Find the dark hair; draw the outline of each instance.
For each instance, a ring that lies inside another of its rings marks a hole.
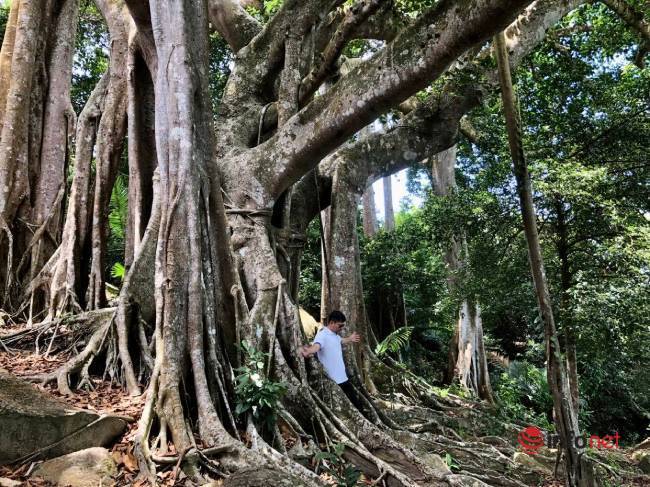
[[[346,318],[344,314],[341,311],[335,310],[330,313],[328,317],[327,322],[345,322]]]

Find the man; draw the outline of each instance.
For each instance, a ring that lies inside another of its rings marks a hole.
[[[323,366],[328,376],[341,387],[347,396],[355,403],[353,399],[354,395],[353,388],[349,382],[346,372],[343,358],[342,345],[360,342],[361,336],[355,332],[347,337],[343,338],[339,335],[345,325],[346,319],[345,315],[340,311],[335,310],[330,313],[327,320],[327,325],[321,328],[315,336],[313,344],[309,346],[303,346],[301,350],[302,355],[306,358],[317,354],[318,359]]]

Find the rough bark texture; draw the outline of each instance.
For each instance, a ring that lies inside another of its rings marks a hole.
[[[0,259],[3,263],[0,272],[0,297],[5,308],[13,312],[25,310],[21,307],[24,287],[36,276],[58,246],[62,227],[61,210],[64,203],[65,175],[69,153],[69,140],[74,130],[74,116],[70,103],[70,79],[78,5],[77,0],[39,2],[13,1],[0,57],[0,160],[4,161],[0,168]],[[29,315],[41,311],[45,301],[40,298],[36,304],[32,300]]]
[[[109,68],[93,91],[80,116],[76,139],[74,175],[61,244],[47,265],[31,283],[32,289],[43,288],[48,290],[50,316],[57,316],[64,312],[82,309],[99,309],[106,306],[105,281],[105,259],[108,230],[107,221],[110,197],[122,154],[127,127],[127,98],[126,67],[128,42],[129,14],[123,3],[100,0],[97,4],[108,26],[111,43],[111,54]],[[92,159],[95,158],[95,167],[92,171]]]

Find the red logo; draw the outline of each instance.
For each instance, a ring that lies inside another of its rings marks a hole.
[[[519,432],[518,437],[518,441],[525,453],[533,455],[533,454],[537,454],[539,449],[543,446],[544,442],[543,434],[540,429],[534,426],[529,426]]]

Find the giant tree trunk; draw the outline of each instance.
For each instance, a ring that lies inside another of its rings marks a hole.
[[[13,1],[0,57],[0,199],[0,277],[0,298],[5,309],[15,313],[30,307],[29,314],[41,312],[47,301],[31,293],[26,302],[24,292],[29,282],[35,278],[58,246],[62,227],[61,211],[64,203],[66,170],[70,149],[69,143],[74,129],[74,115],[70,102],[71,70],[79,0],[36,2]]]
[[[521,122],[517,105],[517,101],[512,82],[504,34],[500,33],[495,38],[495,46],[508,138],[517,184],[533,282],[535,287],[539,310],[544,326],[546,349],[548,383],[552,393],[554,408],[554,420],[564,453],[568,486],[593,486],[594,482],[592,466],[584,455],[584,447],[580,448],[575,442],[580,435],[577,413],[574,408],[565,365],[562,359],[557,330],[555,324],[551,300],[545,273],[533,202],[532,187],[525,157],[522,140]]]
[[[454,333],[449,348],[449,359],[447,377],[449,381],[458,379],[460,384],[482,399],[494,402],[489,376],[483,338],[483,333],[480,306],[472,296],[462,296]],[[433,190],[438,197],[450,196],[456,188],[455,175],[455,169],[457,146],[455,145],[449,149],[433,157],[432,162]],[[459,288],[457,274],[465,264],[467,244],[463,233],[452,236],[450,240],[444,256],[448,274],[447,282],[450,293],[457,293]]]
[[[306,364],[297,349],[302,343],[296,306],[286,281],[289,271],[283,240],[278,238],[277,214],[283,215],[292,184],[315,167],[319,160],[382,112],[421,89],[440,76],[456,58],[506,25],[527,0],[472,0],[462,15],[448,2],[426,10],[392,44],[349,76],[342,76],[329,92],[312,98],[314,80],[332,66],[309,65],[329,56],[312,56],[310,61],[300,62],[301,49],[307,49],[316,33],[326,40],[324,54],[341,52],[340,35],[332,35],[321,1],[284,2],[277,14],[264,27],[244,16],[255,37],[244,39],[247,29],[232,33],[238,54],[213,127],[207,85],[207,6],[204,0],[152,0],[150,4],[128,0],[139,37],[151,35],[160,64],[158,72],[148,67],[154,84],[156,157],[160,180],[148,225],[139,247],[134,243],[134,258],[114,321],[101,328],[108,334],[114,322],[118,328],[120,356],[124,370],[134,366],[128,350],[133,334],[126,329],[131,296],[142,309],[143,316],[155,314],[155,326],[144,329],[145,339],[133,348],[155,347],[147,395],[137,439],[141,468],[152,472],[157,455],[152,448],[157,434],[164,453],[169,433],[190,474],[199,481],[195,467],[200,460],[212,467],[197,451],[207,446],[220,455],[220,467],[233,471],[248,465],[277,467],[311,485],[319,482],[314,474],[283,457],[282,435],[264,433],[251,415],[235,418],[231,411],[236,399],[228,382],[232,374],[231,365],[241,358],[236,347],[243,338],[269,356],[262,375],[287,384],[287,392],[277,409],[296,442],[344,442],[346,455],[367,473],[393,486],[445,483],[456,486],[466,478],[435,472],[393,439],[397,436],[409,437],[409,432],[395,432],[378,414],[368,421],[312,360]],[[333,259],[344,257],[342,267],[355,268],[357,286],[349,295],[360,295],[358,252],[354,243],[356,206],[362,184],[347,192],[342,179],[335,194],[342,198],[328,226],[345,238],[352,251],[333,249]],[[109,182],[120,132],[120,111],[114,123],[100,131],[107,145],[100,177]],[[90,305],[102,305],[101,270],[91,270]],[[93,216],[106,219],[100,204],[110,192],[108,186],[95,190]],[[92,337],[83,353],[97,356],[104,342],[101,334]],[[155,307],[151,307],[139,286],[146,289],[153,269]],[[128,388],[134,393],[138,390],[137,375],[124,371]],[[237,8],[236,2],[216,2],[219,15]],[[364,3],[359,15],[369,15],[379,2]],[[245,428],[250,450],[239,441],[239,430]],[[143,229],[133,218],[133,242]],[[348,18],[335,33],[350,33]],[[60,374],[60,390],[68,387],[66,374]],[[113,106],[121,107],[124,99],[115,95]],[[266,125],[266,113],[275,113],[275,119]],[[102,235],[100,227],[92,236]],[[95,252],[101,258],[101,245]]]

